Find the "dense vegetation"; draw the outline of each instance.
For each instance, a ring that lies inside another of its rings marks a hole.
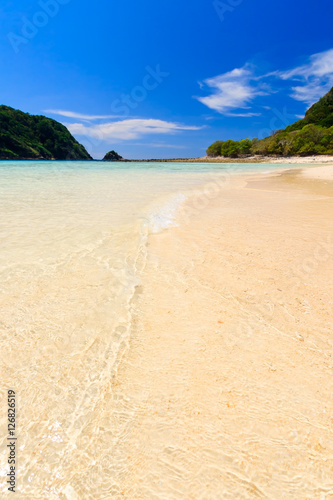
[[[103,161],[122,161],[123,159],[120,155],[113,150],[109,152],[108,152],[103,159]]]
[[[304,119],[298,121],[282,130],[275,131],[272,135],[261,140],[253,139],[254,140],[247,139],[239,141],[228,140],[226,141],[217,141],[207,148],[207,155],[212,157],[221,156],[236,158],[240,156],[253,155],[278,155],[282,156],[297,155],[303,156],[321,154],[333,154],[333,87],[327,94],[311,107],[306,113]]]
[[[31,115],[9,107],[0,105],[0,159],[29,159],[82,160],[91,160],[91,157],[82,145],[77,142],[65,126],[54,120],[41,116]]]

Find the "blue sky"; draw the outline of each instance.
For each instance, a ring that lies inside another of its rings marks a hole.
[[[99,0],[95,2],[84,0],[2,0],[0,11],[0,63],[1,67],[0,102],[33,114],[44,114],[64,123],[78,140],[85,145],[94,158],[100,158],[112,148],[126,158],[165,158],[202,156],[209,145],[216,140],[263,137],[303,116],[306,108],[333,86],[333,5],[331,0],[281,0],[275,3],[264,0],[215,0],[121,1]]]

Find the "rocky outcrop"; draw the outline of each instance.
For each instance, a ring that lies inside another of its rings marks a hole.
[[[103,159],[103,161],[111,161],[115,162],[116,161],[124,161],[123,157],[121,157],[118,153],[113,150],[109,152],[108,152]]]

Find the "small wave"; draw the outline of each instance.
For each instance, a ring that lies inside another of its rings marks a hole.
[[[170,227],[177,226],[176,217],[180,207],[185,201],[187,197],[182,193],[177,193],[168,199],[166,203],[153,206],[148,214],[147,219],[149,231],[153,233],[158,233]]]

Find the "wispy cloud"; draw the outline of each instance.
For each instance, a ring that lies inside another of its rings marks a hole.
[[[240,109],[249,109],[248,104],[260,95],[266,95],[267,93],[260,84],[253,85],[250,81],[256,79],[250,66],[246,65],[242,68],[237,68],[229,72],[204,80],[204,85],[212,89],[212,93],[208,96],[195,98],[208,107],[222,114],[229,116],[257,116],[261,114],[250,111],[242,112],[233,112],[233,110]]]
[[[246,64],[241,68],[236,68],[230,71],[212,78],[206,79],[203,83],[199,83],[201,89],[208,87],[211,92],[208,96],[194,97],[209,108],[227,116],[248,117],[261,115],[260,109],[266,109],[270,107],[260,103],[259,112],[253,111],[254,100],[260,96],[267,96],[281,90],[281,81],[290,82],[287,92],[294,99],[308,104],[312,104],[325,94],[333,85],[333,49],[309,56],[306,64],[287,70],[281,71],[279,70],[260,75],[252,65]]]
[[[72,134],[89,137],[103,141],[116,140],[131,140],[140,138],[147,135],[156,134],[174,134],[180,131],[194,131],[199,130],[204,127],[190,126],[182,124],[155,119],[129,119],[119,121],[90,125],[79,123],[63,123],[69,129]]]
[[[88,121],[91,121],[103,119],[109,119],[118,118],[121,116],[117,115],[93,115],[83,114],[71,111],[63,110],[50,109],[46,110],[43,110],[43,112],[50,114],[63,116],[69,118],[80,119]]]
[[[130,146],[140,146],[156,148],[160,148],[177,149],[188,149],[188,146],[184,145],[178,145],[162,143],[147,143],[141,142],[135,143],[131,142]]]
[[[312,55],[309,59],[309,63],[295,68],[290,70],[279,73],[282,78],[286,79],[290,79],[294,77],[301,77],[308,78],[314,76],[319,78],[324,77],[329,74],[333,74],[333,49],[319,53]]]
[[[333,85],[333,49],[315,54],[310,57],[308,63],[290,70],[289,71],[279,72],[278,75],[284,80],[300,81],[304,85],[293,86],[291,96],[295,99],[304,102],[308,104],[312,104],[325,94]]]

